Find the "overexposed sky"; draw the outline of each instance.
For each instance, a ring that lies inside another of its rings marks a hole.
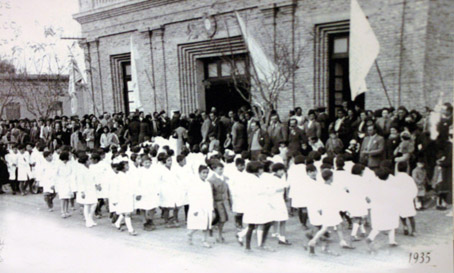
[[[45,54],[51,56],[56,55],[61,62],[67,64],[69,53],[68,46],[72,45],[74,41],[59,39],[61,35],[67,37],[80,37],[80,26],[76,21],[72,19],[72,15],[78,12],[78,0],[0,0],[0,56],[10,60],[20,69],[26,66],[28,72],[34,73],[37,68],[34,64],[34,60]],[[38,57],[28,46],[38,43],[55,44],[51,48],[50,52],[40,52]],[[77,59],[82,71],[83,71],[83,61],[82,52],[78,46],[74,46],[73,52]],[[44,29],[50,26],[57,30],[57,36],[45,38]],[[22,51],[17,51],[13,56],[13,48],[22,48]],[[38,66],[38,70],[46,70],[44,64],[44,68]],[[14,30],[19,28],[19,32]]]

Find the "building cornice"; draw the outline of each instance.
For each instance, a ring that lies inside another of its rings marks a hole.
[[[180,2],[186,0],[155,0],[151,1],[147,0],[145,1],[135,2],[128,4],[121,3],[122,5],[111,7],[113,6],[109,6],[100,8],[76,14],[73,15],[73,18],[81,24],[92,22],[105,19],[122,15],[143,10],[175,3]]]

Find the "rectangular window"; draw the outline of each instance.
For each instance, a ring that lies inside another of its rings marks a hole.
[[[53,102],[51,106],[51,113],[55,116],[62,116],[63,114],[63,103],[60,101],[55,101],[57,102]]]
[[[228,62],[224,61],[223,63],[222,61],[221,68],[221,76],[223,77],[230,76],[231,74],[231,70],[232,64]]]
[[[209,63],[208,66],[208,77],[210,78],[214,78],[218,77],[218,66],[217,62],[213,62],[215,63]]]
[[[348,53],[348,38],[346,37],[342,38],[338,38],[334,39],[334,52],[332,53],[337,54],[344,53]]]
[[[5,106],[6,118],[9,120],[20,119],[20,103],[15,102],[11,102]]]

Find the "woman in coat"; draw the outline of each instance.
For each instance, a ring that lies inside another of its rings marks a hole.
[[[208,232],[211,229],[212,217],[214,209],[213,204],[213,197],[211,184],[207,180],[209,170],[207,166],[203,165],[200,165],[198,173],[200,178],[195,180],[188,193],[189,197],[189,208],[187,225],[188,233],[188,240],[189,244],[192,244],[192,235],[198,230],[202,230],[204,234],[203,242],[203,246],[210,249],[211,245],[207,242]]]

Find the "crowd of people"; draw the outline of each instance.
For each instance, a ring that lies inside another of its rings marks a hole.
[[[306,116],[299,106],[282,119],[275,111],[263,116],[244,108],[226,113],[219,112],[214,108],[207,112],[197,111],[186,116],[175,110],[170,118],[164,111],[147,115],[138,111],[126,116],[122,113],[65,117],[34,120],[2,121],[0,128],[1,144],[0,160],[1,184],[11,184],[12,194],[36,193],[36,186],[40,187],[49,210],[53,211],[53,201],[57,194],[61,202],[61,218],[70,217],[76,201],[82,206],[86,227],[96,226],[95,219],[107,210],[114,226],[121,231],[125,224],[130,235],[137,235],[130,217],[134,212],[143,215],[143,229],[155,230],[156,213],[159,208],[166,228],[180,227],[179,210],[183,208],[190,245],[195,231],[204,230],[203,246],[211,247],[208,238],[216,228],[216,242],[224,242],[224,227],[231,210],[237,228],[236,239],[249,252],[254,229],[259,249],[272,250],[264,244],[272,227],[272,235],[281,245],[292,245],[286,238],[285,225],[290,215],[297,215],[306,232],[308,251],[313,254],[319,240],[324,252],[330,253],[327,237],[336,232],[342,248],[353,249],[355,241],[365,239],[370,250],[374,250],[373,240],[382,230],[388,233],[390,246],[396,246],[395,232],[402,223],[404,235],[416,236],[416,212],[430,207],[434,201],[438,210],[446,210],[452,199],[452,104],[444,104],[437,124],[430,124],[430,108],[423,113],[403,107],[382,109],[371,111],[344,103],[333,119],[321,108],[309,110]],[[431,126],[436,129],[436,138],[431,135]],[[346,227],[352,230],[348,237],[344,233]]]

